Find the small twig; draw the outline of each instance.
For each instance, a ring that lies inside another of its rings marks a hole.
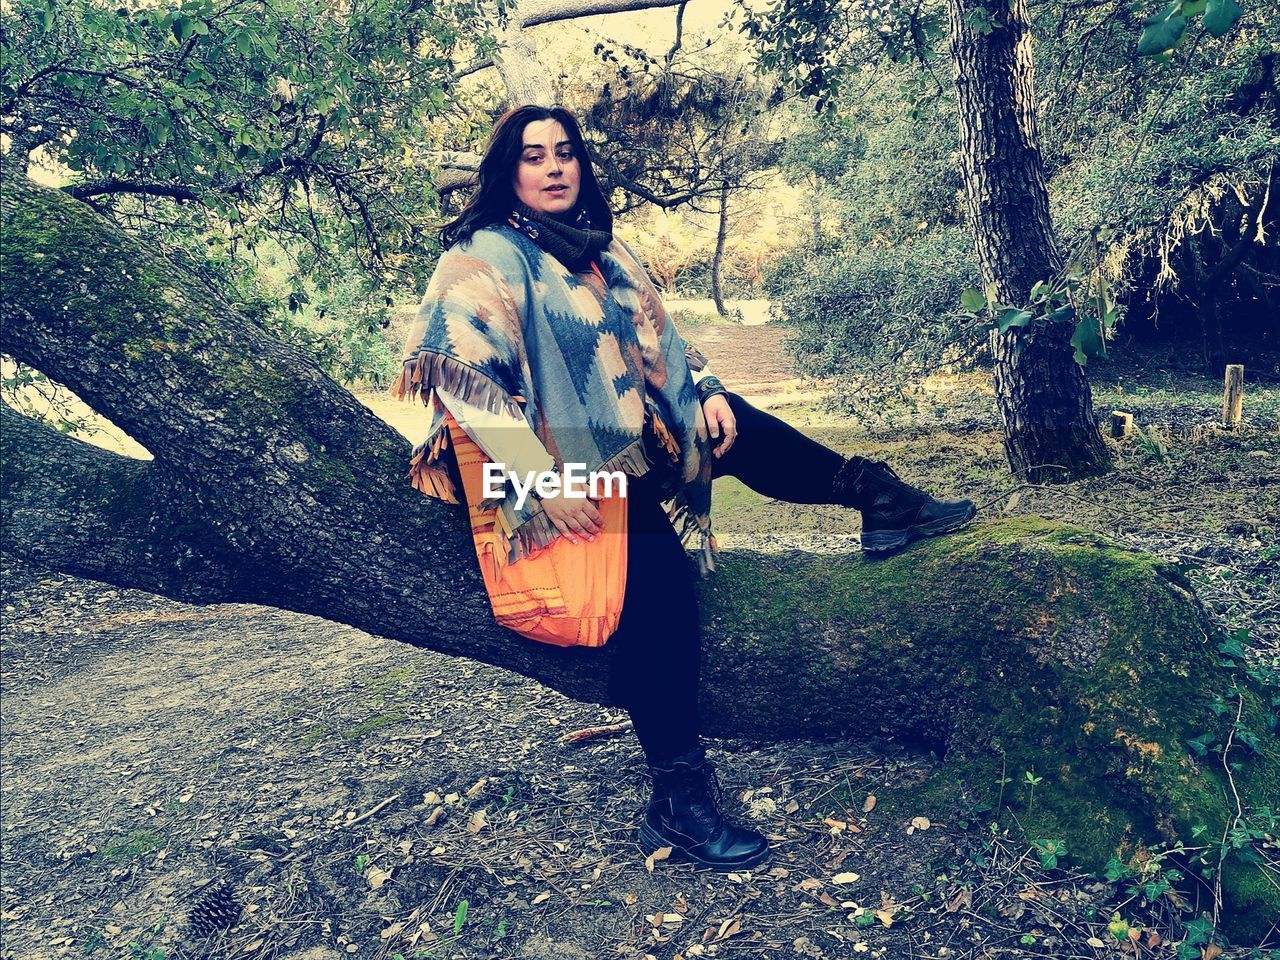
[[[370,818],[401,797],[402,793],[397,793],[385,799],[366,812],[344,823],[343,826],[348,827],[354,826]]]
[[[560,743],[578,745],[596,739],[620,735],[632,729],[633,725],[631,720],[626,720],[619,723],[602,725],[584,728],[568,732],[560,738]]]

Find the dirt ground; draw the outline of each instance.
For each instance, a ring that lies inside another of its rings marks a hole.
[[[755,871],[719,876],[643,859],[632,841],[644,794],[642,756],[630,733],[568,745],[563,733],[623,719],[597,706],[581,705],[502,670],[433,654],[317,618],[243,603],[199,607],[44,570],[4,557],[2,701],[3,957],[12,957],[409,958],[734,958],[1174,957],[1183,928],[1167,902],[1145,904],[1071,866],[1046,871],[1022,846],[941,811],[910,808],[908,787],[928,774],[931,761],[885,744],[716,742],[713,751],[730,808],[772,837],[774,857]],[[1248,423],[1236,434],[1213,429],[1220,387],[1209,378],[1140,364],[1092,370],[1101,412],[1122,396],[1146,431],[1117,449],[1117,469],[1108,477],[1060,488],[1018,487],[1007,476],[982,375],[938,379],[929,388],[936,405],[888,428],[824,413],[788,367],[778,327],[713,326],[689,331],[723,380],[843,452],[876,455],[935,492],[963,491],[981,503],[987,516],[1037,514],[1080,523],[1185,562],[1213,615],[1249,630],[1259,656],[1280,653],[1280,383],[1250,382]],[[717,483],[715,512],[725,547],[856,549],[856,514],[770,502],[727,478]],[[200,937],[188,921],[192,910],[217,882],[234,901],[227,928]],[[376,395],[364,400],[410,435],[419,427],[411,413]],[[1121,946],[1107,927],[1117,909],[1134,926],[1147,925],[1137,946]],[[939,430],[936,409],[953,411],[952,429]]]

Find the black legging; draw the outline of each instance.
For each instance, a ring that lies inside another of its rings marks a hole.
[[[609,656],[611,692],[630,713],[637,736],[651,765],[694,749],[698,741],[698,699],[701,643],[694,572],[677,534],[661,506],[655,482],[649,476],[628,480],[627,575],[621,623],[605,647]],[[733,475],[764,496],[796,503],[833,503],[832,480],[845,458],[732,393],[726,396],[736,420],[738,434],[731,449],[715,462],[714,476]]]

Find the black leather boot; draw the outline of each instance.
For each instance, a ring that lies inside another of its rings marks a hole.
[[[859,509],[863,515],[862,550],[869,552],[889,552],[900,548],[917,538],[947,533],[967,523],[977,512],[971,500],[940,501],[906,483],[884,462],[852,457],[838,471],[832,484],[836,502]]]
[[[760,863],[769,855],[768,841],[759,833],[733,824],[724,817],[719,808],[719,784],[703,750],[699,747],[662,765],[649,767],[653,782],[653,796],[640,829],[640,842],[647,855],[663,847],[672,847],[671,860],[692,862],[699,866],[722,872],[747,869]]]

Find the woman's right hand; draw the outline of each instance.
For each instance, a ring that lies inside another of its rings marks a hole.
[[[595,504],[588,498],[566,498],[562,491],[554,496],[540,499],[542,508],[558,531],[572,543],[577,543],[579,536],[593,542],[595,534],[603,532],[603,518]]]

